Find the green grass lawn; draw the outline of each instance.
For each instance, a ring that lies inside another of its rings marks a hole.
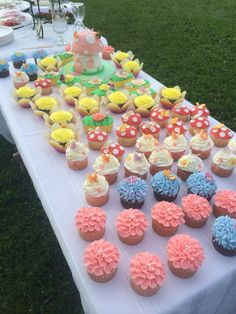
[[[116,49],[126,50],[132,50],[139,59],[144,62],[144,70],[166,85],[171,86],[178,85],[187,92],[187,97],[192,103],[197,101],[206,103],[214,117],[220,120],[232,129],[236,130],[236,91],[235,87],[236,65],[235,61],[236,49],[236,0],[199,0],[195,1],[185,0],[167,0],[163,1],[151,0],[142,1],[138,0],[115,1],[107,0],[98,1],[94,0],[86,0],[86,25],[100,31]],[[78,292],[72,279],[71,274],[46,216],[29,177],[21,170],[16,162],[10,158],[16,147],[7,143],[4,139],[0,138],[0,154],[1,158],[0,179],[0,208],[1,212],[0,227],[1,236],[0,245],[0,268],[1,272],[0,287],[0,314],[43,313],[63,314],[72,313],[83,313]]]

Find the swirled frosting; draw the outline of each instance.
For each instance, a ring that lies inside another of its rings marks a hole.
[[[220,207],[225,209],[230,213],[236,213],[236,193],[235,191],[227,190],[217,191],[214,197],[214,202],[217,207]]]
[[[109,189],[109,185],[104,176],[94,173],[90,175],[88,175],[88,176],[84,183],[83,187],[85,192],[85,194],[98,197],[99,196],[106,195]]]
[[[102,239],[100,240],[94,241],[90,244],[87,247],[84,254],[84,262],[88,272],[97,276],[100,276],[105,274],[109,274],[111,273],[117,268],[119,260],[119,251],[117,247],[111,243]]]
[[[177,164],[179,168],[185,171],[192,172],[198,172],[202,170],[204,165],[202,160],[196,155],[190,153],[190,154],[185,155],[183,156],[179,159]]]
[[[102,175],[105,175],[117,173],[119,169],[120,165],[120,164],[117,158],[111,154],[103,154],[99,156],[98,156],[95,161],[93,165],[93,167],[94,171]]]
[[[164,267],[159,258],[156,256],[148,252],[141,252],[132,257],[130,263],[130,275],[131,279],[134,283],[142,288],[142,289],[155,288],[162,285],[165,278],[165,274]]]
[[[142,179],[135,176],[131,176],[129,177],[124,179],[119,183],[117,188],[118,192],[119,193],[121,198],[127,201],[133,202],[138,201],[138,202],[142,202],[147,194],[148,186],[145,180]]]
[[[29,82],[29,78],[27,74],[26,73],[21,71],[19,71],[15,72],[12,76],[13,82],[16,83],[25,83]]]
[[[146,218],[144,213],[137,209],[134,209],[130,208],[132,209],[123,210],[118,216],[116,222],[116,228],[118,232],[118,233],[122,238],[126,238],[130,236],[137,236],[135,235],[141,236],[146,231],[148,223],[147,218]]]
[[[161,167],[170,166],[173,164],[173,159],[170,153],[167,148],[163,147],[159,147],[154,149],[149,158],[149,160],[150,164]]]
[[[219,245],[228,250],[236,250],[236,219],[231,218],[228,216],[219,216],[215,221],[213,225],[212,230],[213,241],[216,241]]]
[[[173,174],[169,171],[160,171],[162,172],[157,172],[153,177],[151,181],[151,185],[153,189],[156,193],[161,193],[159,194],[170,196],[176,196],[180,188],[181,181],[177,176]]]
[[[228,145],[229,149],[235,154],[236,154],[236,139],[233,138],[229,141]]]
[[[164,144],[169,151],[172,152],[182,152],[186,150],[187,148],[187,141],[184,135],[182,134],[177,134],[173,133],[172,135],[165,138],[164,143]]]
[[[189,189],[190,193],[197,194],[200,196],[205,197],[207,198],[211,196],[216,192],[217,188],[216,182],[215,181],[210,173],[202,174],[204,173],[197,172],[199,173],[194,173],[191,175],[189,177],[186,182],[187,188]]]
[[[202,264],[205,258],[203,248],[199,242],[199,241],[193,238],[186,234],[179,234],[174,236],[168,241],[167,250],[168,260],[175,268],[179,268],[187,270],[197,271]]]
[[[208,135],[206,132],[201,132],[201,131],[196,134],[196,135],[191,138],[190,143],[190,147],[196,150],[203,151],[207,151],[211,149],[214,145],[213,141],[212,140]]]
[[[106,215],[105,211],[101,208],[95,207],[82,207],[77,213],[75,218],[76,220],[76,226],[79,230],[83,232],[87,232],[100,231],[104,229],[106,222]]]
[[[80,161],[85,159],[88,155],[89,150],[87,146],[83,143],[72,140],[69,144],[66,149],[66,158],[69,160],[76,161]]]
[[[208,218],[212,211],[212,208],[210,204],[207,200],[206,198],[199,196],[195,194],[188,194],[188,195],[182,198],[182,207],[184,212],[187,216],[196,220],[200,220],[203,219]]]
[[[224,149],[220,149],[213,157],[213,162],[217,165],[224,169],[228,169],[226,170],[233,169],[235,166],[236,168],[236,155],[233,153],[228,149],[222,148]]]
[[[177,227],[182,224],[184,223],[184,214],[182,208],[173,203],[164,201],[160,201],[162,202],[157,203],[153,206],[151,210],[152,214],[152,219],[165,226],[166,227]]]
[[[148,172],[150,166],[148,161],[143,153],[139,153],[135,152],[136,153],[132,153],[128,154],[125,160],[124,165],[127,170],[133,173],[143,175]]]
[[[146,134],[148,135],[143,134],[142,136],[137,139],[136,148],[137,148],[139,152],[149,152],[153,151],[158,144],[158,141],[150,134]]]

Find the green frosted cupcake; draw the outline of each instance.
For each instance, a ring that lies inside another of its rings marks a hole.
[[[112,116],[108,115],[104,115],[103,113],[94,113],[96,114],[85,116],[83,119],[83,126],[85,133],[88,133],[89,129],[92,129],[99,128],[106,132],[107,133],[111,133],[112,131],[113,124],[113,120]]]

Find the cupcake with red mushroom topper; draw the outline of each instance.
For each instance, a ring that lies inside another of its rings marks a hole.
[[[222,190],[217,192],[216,193],[214,197],[213,212],[213,214],[217,217],[226,215],[232,218],[236,219],[236,192],[231,190]]]
[[[150,167],[150,171],[151,175],[155,175],[157,172],[165,170],[170,170],[172,166],[173,162],[173,159],[170,153],[167,148],[163,147],[156,147],[152,152],[149,158]]]
[[[104,176],[100,175],[96,173],[91,173],[93,174],[88,175],[83,185],[83,188],[85,193],[86,201],[92,206],[101,206],[105,204],[108,200],[109,196],[109,184]]]
[[[174,161],[178,161],[184,154],[187,148],[188,144],[188,143],[184,135],[173,132],[172,133],[170,136],[166,137],[163,143],[170,153]]]
[[[155,122],[159,124],[161,128],[165,128],[167,126],[170,116],[170,112],[171,111],[160,108],[155,107],[157,108],[153,108],[150,114],[150,120]]]
[[[210,123],[208,119],[203,116],[195,116],[191,118],[189,125],[189,131],[191,135],[194,135],[201,131],[203,131],[207,132],[210,125]]]
[[[151,134],[154,138],[158,138],[160,133],[161,129],[159,125],[153,121],[146,121],[141,124],[141,133],[146,135]]]
[[[136,151],[140,153],[144,153],[145,157],[148,158],[149,158],[154,149],[158,146],[158,140],[154,138],[151,134],[146,134],[148,135],[143,134],[142,136],[137,139],[136,146]]]
[[[142,119],[141,115],[130,110],[128,111],[122,115],[122,119],[121,117],[123,123],[126,124],[136,127],[138,130],[141,124],[142,120]]]
[[[130,208],[130,209],[123,210],[118,216],[116,220],[116,228],[119,238],[122,242],[126,244],[133,245],[137,244],[143,240],[148,224],[147,218],[146,217],[144,213],[137,209]]]
[[[138,133],[137,129],[133,126],[127,125],[128,124],[123,124],[117,128],[116,133],[117,139],[119,144],[125,147],[130,147],[135,145],[137,138]]]
[[[148,161],[143,153],[139,153],[135,152],[136,153],[131,153],[126,156],[124,163],[125,177],[134,176],[136,176],[142,179],[146,179],[147,178],[147,174],[149,170],[150,166]]]
[[[193,238],[186,234],[178,234],[173,237],[168,241],[167,250],[168,261],[168,265],[173,274],[181,278],[189,278],[195,275],[199,268],[203,262],[205,257],[203,248],[199,242],[199,241]]]
[[[108,134],[104,131],[99,128],[95,128],[97,129],[91,129],[87,134],[87,138],[89,147],[94,150],[100,150],[103,145],[104,145],[108,138]]]
[[[196,155],[192,154],[190,150],[190,153],[182,156],[178,161],[177,166],[177,175],[184,181],[186,181],[190,175],[194,173],[199,172],[203,169],[204,165],[202,160]]]
[[[217,125],[210,129],[210,135],[215,145],[216,146],[220,147],[224,147],[227,146],[230,140],[233,136],[233,134],[231,130],[224,126],[226,125],[223,124],[217,124]]]
[[[193,154],[197,155],[203,160],[207,159],[210,155],[211,152],[214,145],[213,141],[212,140],[208,134],[203,130],[202,130],[192,137],[190,141],[190,148]]]
[[[45,78],[38,78],[35,82],[34,80],[34,84],[36,88],[40,87],[42,91],[41,94],[44,95],[50,95],[48,94],[52,93],[52,84],[50,80]]]
[[[231,176],[236,166],[236,155],[233,153],[227,148],[222,148],[214,155],[212,159],[212,163],[211,168],[212,172],[218,176],[222,177],[226,177]]]
[[[101,154],[101,155],[97,157],[93,165],[93,168],[95,172],[99,174],[104,176],[109,184],[113,184],[117,181],[120,164],[117,158],[114,156],[110,154]]]
[[[131,286],[136,293],[142,296],[151,296],[157,293],[158,290],[163,283],[165,278],[165,274],[164,267],[159,258],[155,255],[151,253],[147,252],[141,252],[132,257],[130,261],[130,280]]]
[[[124,154],[125,150],[119,143],[111,142],[107,141],[102,147],[100,151],[104,154],[111,154],[116,157],[119,161],[121,161]]]
[[[184,100],[186,93],[186,91],[181,92],[181,90],[179,86],[176,86],[172,88],[167,88],[165,87],[161,88],[159,93],[160,95],[160,103],[163,107],[163,108],[171,110],[174,106],[178,105],[181,105]]]
[[[173,118],[176,117],[180,120],[185,121],[183,122],[187,122],[190,118],[190,109],[186,106],[177,106],[179,105],[175,106],[172,110],[172,116]]]
[[[113,47],[108,45],[109,46],[103,46],[102,54],[102,58],[105,60],[111,60],[111,57],[114,52],[114,48]]]
[[[207,220],[212,212],[212,208],[208,200],[204,197],[194,194],[188,194],[188,195],[182,198],[182,206],[184,214],[185,224],[190,227],[195,228],[199,228],[206,224]]]
[[[208,109],[205,104],[200,104],[197,102],[195,106],[194,106],[190,109],[190,113],[191,117],[193,117],[197,115],[200,116],[204,116],[202,117],[208,118],[210,115],[210,113]]]
[[[172,118],[168,124],[167,123],[166,130],[166,135],[168,136],[172,134],[173,132],[177,134],[185,134],[187,130],[187,128],[182,120],[180,120],[177,118]]]

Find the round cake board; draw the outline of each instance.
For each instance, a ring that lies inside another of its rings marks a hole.
[[[62,69],[62,74],[72,74],[79,78],[82,82],[84,82],[88,81],[92,78],[94,77],[98,77],[102,79],[103,80],[109,80],[111,75],[116,71],[116,67],[113,61],[109,60],[102,60],[103,70],[98,73],[94,74],[90,74],[84,75],[85,74],[77,75],[74,71],[74,69],[73,62],[68,63],[63,66]]]

